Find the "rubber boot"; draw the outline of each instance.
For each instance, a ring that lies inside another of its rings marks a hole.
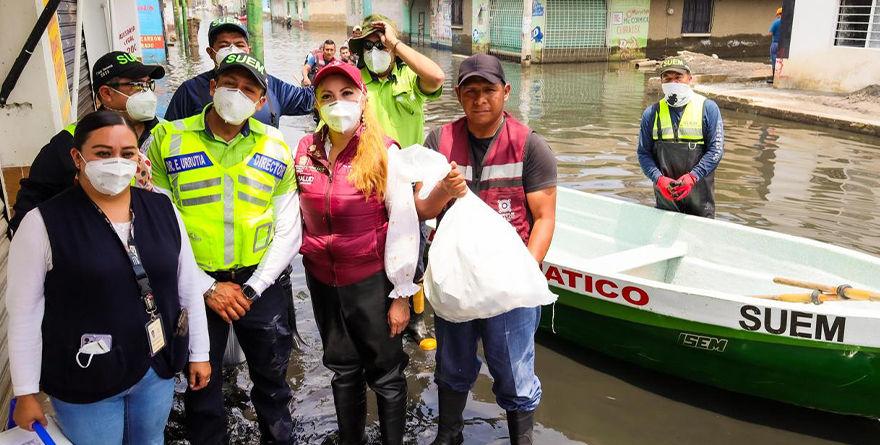
[[[386,400],[377,396],[378,411],[380,423],[381,441],[382,445],[403,445],[406,409],[406,392],[401,396],[391,400]]]
[[[511,445],[529,445],[533,444],[532,437],[534,421],[534,411],[507,411],[507,419]]]
[[[467,403],[468,393],[457,392],[440,387],[438,390],[439,408],[439,421],[437,437],[430,445],[461,445],[463,442],[463,429],[464,425],[463,416],[463,411]]]
[[[366,444],[365,430],[367,409],[366,404],[366,386],[363,380],[356,380],[343,382],[335,381],[331,382],[338,423],[339,445],[362,445]]]

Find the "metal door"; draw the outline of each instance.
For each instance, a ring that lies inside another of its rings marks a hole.
[[[62,0],[56,12],[60,30],[69,94],[73,95],[74,64],[75,50],[77,0]],[[85,37],[83,35],[80,62],[79,88],[78,93],[79,97],[74,105],[78,111],[76,115],[80,118],[95,110],[92,91]]]
[[[509,53],[509,55],[519,55],[522,47],[522,34],[523,4],[522,0],[490,0],[489,9],[490,24],[489,37],[490,53]]]

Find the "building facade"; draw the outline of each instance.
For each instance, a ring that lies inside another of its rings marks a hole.
[[[880,85],[880,0],[797,0],[794,4],[794,12],[791,22],[791,34],[787,51],[777,59],[775,87],[790,88],[846,93],[856,91],[871,85]]]

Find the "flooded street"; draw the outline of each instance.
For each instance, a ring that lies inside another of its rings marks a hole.
[[[724,391],[650,371],[587,351],[539,332],[536,367],[543,384],[543,400],[536,416],[536,444],[800,444],[880,444],[880,421],[824,413]],[[715,177],[718,219],[819,240],[880,257],[880,139],[791,122],[722,110],[726,133],[726,153]],[[649,75],[636,71],[628,64],[606,63],[535,66],[523,73],[518,64],[504,63],[512,91],[507,110],[546,138],[558,158],[559,185],[653,206],[651,184],[640,171],[636,153],[639,119],[645,107],[660,96],[645,89]],[[320,340],[306,293],[296,300],[299,332],[311,347],[292,356],[288,379],[294,391],[293,411],[300,443],[333,444],[336,425],[328,371],[322,366]],[[302,31],[265,23],[265,60],[270,74],[297,85],[306,53],[327,38],[343,44],[343,29]],[[437,412],[436,387],[433,383],[434,356],[410,342],[409,388],[408,443],[428,444],[433,437]],[[465,411],[465,444],[508,443],[504,411],[495,404],[488,372],[485,367]],[[160,116],[178,84],[214,66],[205,53],[208,17],[203,19],[198,54],[187,60],[172,46],[167,77],[159,83]],[[450,86],[462,58],[449,52],[420,47],[448,73],[443,98],[427,105],[429,129],[453,120],[462,114]],[[230,373],[227,377],[231,394],[226,398],[235,420],[234,443],[259,443],[252,408],[242,391],[249,383],[244,374]],[[309,131],[315,127],[310,116],[282,118],[282,125],[288,132]],[[374,398],[370,398],[369,437],[379,439]],[[181,437],[178,406],[172,414],[171,435]],[[304,276],[294,277],[294,290],[307,292]]]

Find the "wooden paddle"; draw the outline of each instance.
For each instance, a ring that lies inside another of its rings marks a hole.
[[[773,279],[774,283],[796,287],[821,291],[828,294],[838,295],[849,299],[858,300],[880,301],[880,293],[863,290],[842,286],[838,287],[814,283],[795,280],[781,277],[776,277]]]
[[[770,299],[780,301],[798,303],[809,303],[813,302],[812,295],[810,294],[782,294],[778,295],[753,295],[754,298]],[[817,297],[820,302],[833,301],[847,301],[833,294],[821,294]]]

